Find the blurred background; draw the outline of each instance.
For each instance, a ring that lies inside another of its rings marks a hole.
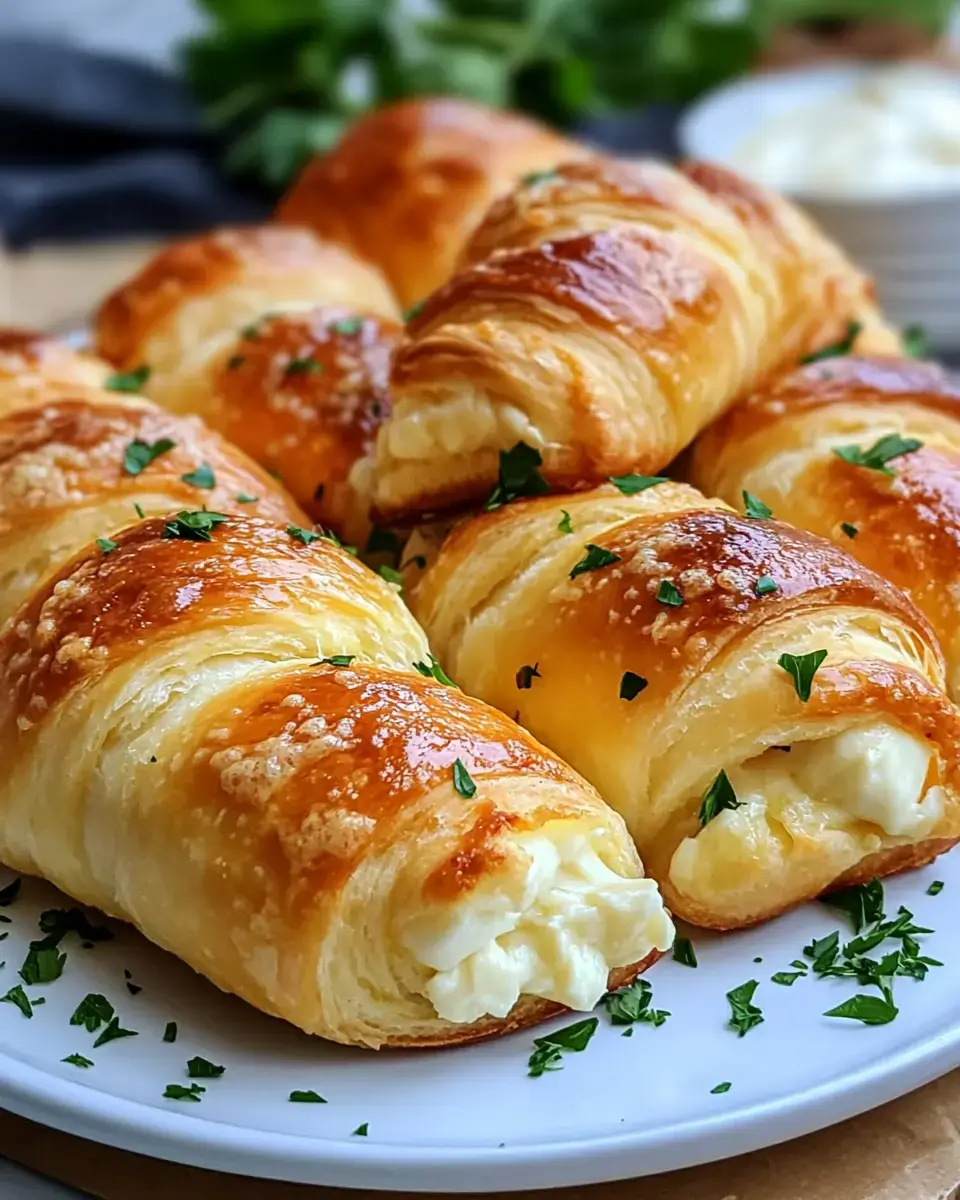
[[[695,154],[720,159],[797,196],[881,278],[881,291],[897,317],[933,321],[934,344],[960,350],[960,316],[942,317],[960,293],[960,10],[954,0],[4,0],[0,5],[0,232],[8,252],[62,244],[98,244],[107,269],[117,241],[151,238],[266,216],[305,159],[334,145],[347,123],[367,108],[410,95],[445,92],[523,110],[621,153]],[[30,307],[29,284],[19,283],[8,254],[0,301]]]

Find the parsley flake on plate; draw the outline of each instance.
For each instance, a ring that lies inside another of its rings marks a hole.
[[[549,491],[549,485],[539,472],[543,460],[539,451],[523,442],[518,442],[510,449],[499,453],[498,481],[483,507],[483,511],[492,511],[520,498],[544,495]]]
[[[177,1084],[168,1084],[163,1093],[163,1098],[182,1101],[200,1102],[201,1096],[206,1090],[203,1086],[193,1083],[188,1086]]]
[[[628,701],[635,699],[648,685],[648,681],[643,677],[632,671],[625,671],[621,678],[619,690],[619,698]]]
[[[453,763],[452,772],[453,782],[455,789],[462,798],[472,799],[476,794],[478,787],[461,760],[457,758]]]
[[[314,1090],[294,1090],[289,1093],[288,1101],[298,1103],[319,1103],[324,1104],[328,1102]]]
[[[703,796],[698,816],[701,827],[706,825],[725,809],[736,809],[741,805],[725,771],[721,770]]]
[[[613,1025],[632,1025],[636,1023],[647,1023],[657,1027],[662,1026],[671,1014],[667,1010],[652,1009],[652,987],[646,979],[638,978],[625,987],[606,994],[602,1002]]]
[[[934,896],[939,895],[943,889],[944,885],[943,881],[935,880],[930,885],[927,890],[927,895]]]
[[[773,519],[773,513],[771,509],[757,497],[743,489],[742,493],[745,515],[749,518],[761,520]]]
[[[174,448],[176,444],[171,438],[161,438],[151,444],[141,439],[135,439],[128,444],[124,453],[123,468],[126,473],[132,476],[136,476],[143,472],[151,463]]]
[[[861,323],[856,321],[850,321],[847,325],[846,333],[842,338],[802,357],[798,360],[801,365],[810,364],[834,357],[844,356],[850,354],[863,327]]]
[[[364,1122],[355,1129],[352,1132],[351,1136],[360,1136],[364,1137],[368,1136],[369,1124],[368,1122]]]
[[[828,1017],[852,1019],[868,1025],[881,1025],[889,1023],[898,1015],[899,1010],[893,1003],[892,994],[888,992],[880,996],[858,994],[823,1014]]]
[[[129,394],[138,393],[151,376],[151,369],[148,365],[144,364],[138,368],[125,372],[118,372],[108,377],[102,386],[107,390]]]
[[[877,440],[873,445],[866,449],[856,445],[849,445],[833,447],[834,454],[849,464],[867,469],[874,470],[891,477],[896,473],[886,465],[895,458],[912,453],[922,448],[924,442],[914,438],[903,438],[897,434],[889,434]]]
[[[26,1018],[32,1018],[33,1014],[33,1009],[31,1003],[23,989],[22,985],[18,984],[7,991],[7,993],[0,998],[0,1002],[6,1002],[14,1004],[23,1014]]]
[[[114,1040],[138,1035],[137,1031],[128,1030],[120,1027],[119,1018],[115,1016],[110,1019],[104,1029],[94,1043],[94,1048],[98,1048]]]
[[[681,936],[677,936],[674,942],[672,954],[674,961],[691,968],[696,968],[698,963],[694,947],[690,939]]]
[[[562,1069],[562,1054],[566,1051],[579,1052],[584,1050],[594,1035],[599,1024],[598,1017],[590,1017],[565,1027],[552,1033],[534,1039],[535,1049],[528,1061],[529,1075],[536,1078],[548,1071]]]
[[[62,1059],[61,1062],[75,1066],[79,1068],[88,1068],[94,1065],[93,1061],[78,1053],[74,1053]]]
[[[33,986],[52,982],[61,977],[66,960],[66,954],[60,954],[55,947],[31,947],[19,971],[20,977],[27,985]]]
[[[782,653],[778,659],[778,665],[793,679],[796,692],[800,700],[805,703],[810,699],[813,678],[827,656],[827,650],[823,649],[800,655],[794,655],[790,653]]]
[[[176,1021],[169,1021],[166,1024],[162,1039],[166,1043],[172,1043],[176,1042],[178,1033],[178,1026]]]
[[[188,1078],[196,1079],[200,1078],[209,1079],[221,1077],[227,1068],[215,1064],[200,1056],[196,1056],[187,1061],[186,1065]]]
[[[807,971],[794,971],[790,972],[786,971],[778,972],[771,976],[771,982],[784,986],[791,986],[795,983],[797,979],[804,977]]]
[[[718,1084],[711,1089],[710,1090],[710,1094],[714,1095],[727,1093],[731,1089],[732,1085],[730,1081],[725,1081]]]
[[[821,902],[826,906],[840,910],[850,916],[855,933],[860,933],[863,928],[882,920],[884,916],[884,893],[883,886],[879,878],[875,877],[867,883],[843,889],[821,897]]]
[[[102,994],[90,993],[79,1004],[70,1018],[70,1024],[83,1026],[89,1032],[95,1032],[104,1024],[108,1023],[114,1016],[114,1009],[112,1005]]]
[[[762,1023],[764,1019],[761,1009],[752,1003],[758,984],[758,980],[751,980],[726,993],[731,1010],[731,1014],[728,1025],[737,1031],[739,1037],[743,1037],[751,1029]]]

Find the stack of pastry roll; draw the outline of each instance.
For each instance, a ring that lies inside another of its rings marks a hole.
[[[413,607],[446,667],[465,689],[512,715],[589,779],[626,820],[646,865],[675,913],[696,924],[727,929],[761,921],[821,892],[930,861],[960,837],[957,746],[960,716],[944,692],[944,661],[927,621],[904,594],[832,543],[762,516],[746,517],[682,484],[632,474],[592,491],[517,501],[456,526],[414,590]]]
[[[371,447],[375,431],[388,411],[386,382],[390,359],[400,332],[398,307],[380,273],[338,245],[322,242],[307,230],[269,226],[225,230],[169,245],[103,303],[95,320],[96,350],[122,372],[135,373],[145,394],[171,412],[196,414],[271,471],[280,475],[286,487],[311,517],[353,541],[362,538],[369,527],[366,473],[350,473]]]
[[[529,178],[492,208],[463,253],[462,269],[428,299],[395,358],[391,382],[393,408],[377,439],[375,506],[387,519],[405,519],[480,504],[496,481],[499,454],[521,440],[541,453],[544,478],[554,488],[573,488],[633,469],[659,471],[741,394],[774,369],[839,338],[855,318],[872,350],[896,349],[897,339],[876,314],[869,281],[790,203],[721,169],[695,164],[679,171],[657,162],[625,163],[594,157]]]
[[[583,780],[508,718],[448,685],[397,592],[335,543],[304,527],[306,518],[273,480],[194,417],[177,417],[139,399],[109,392],[74,395],[57,392],[0,419],[0,751],[0,858],[14,869],[46,878],[73,897],[126,920],[222,987],[314,1034],[364,1046],[457,1043],[532,1024],[568,1005],[590,1008],[608,987],[627,982],[672,939],[672,925],[621,820]]]
[[[951,694],[960,698],[960,385],[957,379],[937,365],[890,357],[833,357],[798,368],[769,384],[708,430],[696,445],[690,465],[695,483],[734,504],[746,490],[758,496],[782,519],[836,541],[865,564],[908,591],[936,631],[946,656]]]

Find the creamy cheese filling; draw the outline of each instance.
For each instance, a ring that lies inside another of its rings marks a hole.
[[[759,871],[777,863],[808,862],[818,854],[825,865],[856,852],[858,856],[881,849],[885,837],[918,840],[927,837],[943,814],[944,796],[940,786],[925,787],[932,749],[915,737],[880,721],[827,738],[793,745],[788,752],[773,749],[726,772],[741,807],[723,810],[693,837],[684,839],[673,855],[670,879],[685,892],[703,893],[710,887],[733,887],[748,876],[754,864]]]
[[[529,861],[525,872],[494,880],[454,905],[425,911],[404,928],[401,941],[419,962],[435,971],[423,990],[440,1017],[458,1023],[469,1023],[487,1015],[504,1018],[523,994],[538,996],[578,1010],[591,1010],[606,990],[609,970],[641,960],[654,949],[665,950],[672,944],[674,930],[654,880],[622,877],[604,863],[595,848],[605,834],[556,821],[535,832],[513,836],[513,844]]]

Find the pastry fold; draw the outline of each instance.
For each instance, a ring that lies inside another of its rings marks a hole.
[[[308,227],[382,269],[404,307],[414,304],[446,280],[452,272],[457,255],[493,200],[527,173],[542,171],[588,152],[533,119],[453,98],[428,97],[398,103],[357,120],[332,152],[310,162],[279,205],[278,220]]]
[[[128,921],[225,989],[313,1034],[363,1046],[451,1044],[498,1034],[543,1019],[565,1004],[588,1008],[671,942],[672,926],[621,821],[575,773],[502,715],[413,669],[430,661],[426,640],[393,588],[325,538],[306,545],[277,526],[255,518],[230,517],[210,531],[210,541],[170,536],[167,521],[150,519],[117,534],[113,550],[86,549],[34,592],[0,636],[0,857],[17,870],[42,875],[76,898]]]
[[[544,476],[555,488],[574,489],[632,469],[659,471],[732,402],[769,372],[844,335],[853,320],[862,324],[873,348],[894,349],[898,340],[875,313],[870,282],[793,205],[718,168],[694,164],[680,172],[658,163],[619,163],[597,157],[532,178],[495,206],[465,252],[463,269],[432,295],[410,324],[393,366],[391,416],[378,435],[375,459],[375,507],[388,519],[422,518],[438,511],[476,506],[496,483],[499,453],[522,440],[541,452]]]
[[[832,358],[800,368],[771,382],[710,427],[696,443],[689,466],[693,481],[704,490],[735,504],[745,489],[763,499],[781,519],[837,542],[863,563],[907,591],[931,623],[946,656],[949,688],[954,698],[960,697],[960,392],[957,378],[935,364],[877,356]],[[887,456],[883,447],[908,451]],[[879,444],[879,457],[867,453]]]
[[[944,692],[944,662],[927,622],[904,594],[831,543],[772,520],[745,518],[683,484],[662,483],[627,497],[611,485],[587,493],[517,502],[456,527],[414,590],[413,607],[446,667],[464,688],[515,717],[593,783],[626,821],[646,865],[675,913],[696,924],[726,929],[759,922],[829,889],[931,860],[960,837],[957,759],[958,713]],[[795,682],[789,661],[826,652],[817,670]]]
[[[36,331],[18,328],[0,327],[0,418],[19,408],[27,408],[64,393],[102,395],[102,387],[112,372],[110,365],[91,354],[75,351],[57,338]]]

